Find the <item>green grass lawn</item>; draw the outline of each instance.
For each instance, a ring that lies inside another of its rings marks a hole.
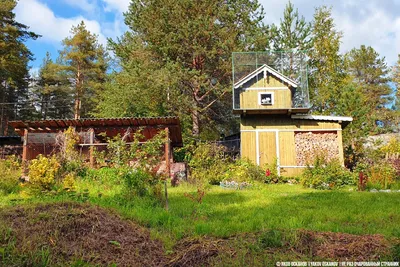
[[[360,192],[346,190],[338,191],[320,191],[304,188],[299,185],[259,185],[250,189],[240,190],[224,189],[214,185],[208,189],[202,203],[198,204],[185,197],[184,193],[194,193],[197,188],[186,185],[182,185],[176,188],[169,188],[169,211],[165,211],[162,204],[149,199],[135,198],[128,200],[120,195],[121,186],[97,181],[79,181],[78,186],[78,191],[89,190],[89,196],[87,200],[81,197],[62,195],[36,197],[27,195],[23,192],[0,197],[0,207],[12,206],[25,203],[59,202],[74,199],[80,201],[85,200],[100,206],[114,209],[124,217],[138,222],[142,225],[151,228],[153,235],[165,241],[167,246],[184,237],[203,235],[219,237],[225,237],[237,234],[263,231],[269,229],[305,229],[319,231],[341,232],[355,234],[382,234],[389,238],[394,237],[400,238],[400,193],[382,193]]]

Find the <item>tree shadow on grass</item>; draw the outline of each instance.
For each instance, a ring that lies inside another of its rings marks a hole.
[[[400,222],[400,197],[393,195],[381,195],[360,192],[326,191],[318,191],[285,196],[279,196],[271,197],[267,202],[263,202],[259,193],[254,191],[254,199],[240,191],[209,194],[205,196],[204,206],[200,207],[207,216],[207,220],[200,222],[194,222],[194,224],[211,224],[206,228],[213,234],[221,232],[227,233],[252,232],[264,229],[306,229],[322,231],[344,232],[355,234],[373,234],[378,233],[390,236],[397,236],[399,231],[397,229]]]

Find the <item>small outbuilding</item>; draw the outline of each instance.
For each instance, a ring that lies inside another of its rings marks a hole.
[[[92,118],[88,119],[64,119],[33,121],[10,121],[9,123],[14,129],[16,133],[22,137],[23,141],[23,147],[22,160],[27,161],[36,158],[39,154],[48,155],[53,153],[57,150],[56,140],[59,133],[64,131],[71,127],[75,128],[75,130],[79,135],[78,149],[82,155],[86,155],[92,166],[94,161],[93,147],[105,147],[107,144],[107,138],[112,138],[118,135],[124,136],[127,143],[132,142],[136,132],[140,130],[143,137],[142,142],[148,141],[164,129],[167,133],[167,138],[165,150],[166,152],[166,158],[172,159],[172,152],[173,148],[182,146],[182,139],[180,122],[178,117],[155,117],[153,118],[104,118],[96,119]]]
[[[233,112],[240,115],[240,153],[242,158],[248,158],[260,166],[271,165],[276,162],[278,175],[293,176],[300,174],[313,160],[318,153],[323,153],[328,160],[336,158],[344,164],[342,137],[342,130],[352,121],[352,117],[330,116],[319,116],[311,114],[308,90],[307,69],[304,58],[298,54],[278,55],[274,54],[262,52],[258,53],[234,53],[233,58],[234,81],[233,88]]]

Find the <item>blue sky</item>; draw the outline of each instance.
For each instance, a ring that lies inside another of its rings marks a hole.
[[[123,21],[123,13],[127,10],[130,0],[20,0],[15,10],[18,21],[30,26],[33,31],[44,36],[36,41],[29,41],[27,45],[35,55],[36,59],[31,65],[34,71],[38,69],[47,51],[51,53],[54,59],[57,55],[57,51],[61,48],[61,41],[69,35],[69,31],[73,25],[77,25],[83,19],[89,30],[98,35],[101,43],[106,44],[107,38],[115,38],[122,35],[126,28]],[[338,30],[343,31],[343,36],[341,49],[344,53],[354,47],[358,47],[362,44],[370,45],[386,58],[388,65],[392,65],[396,62],[400,49],[400,5],[400,0],[291,0],[299,10],[300,14],[304,15],[311,22],[315,7],[322,5],[332,6],[333,15]],[[263,5],[266,14],[265,23],[279,23],[282,14],[287,1],[275,0],[258,0]]]

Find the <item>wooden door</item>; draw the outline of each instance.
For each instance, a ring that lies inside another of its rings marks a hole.
[[[270,164],[273,164],[277,156],[276,149],[276,132],[259,132],[258,135],[259,155],[259,165],[263,167],[266,163]]]

